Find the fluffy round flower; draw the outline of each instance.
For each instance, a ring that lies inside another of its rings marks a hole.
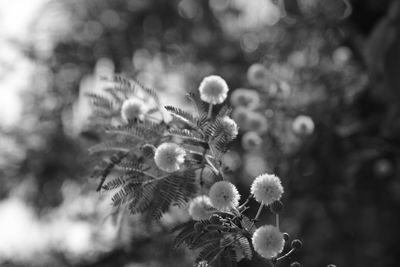
[[[210,199],[208,196],[202,195],[204,196],[199,196],[191,200],[188,208],[189,214],[193,219],[197,221],[209,219],[212,214],[213,210]]]
[[[212,75],[211,76],[205,77],[202,81],[199,87],[200,96],[203,101],[214,105],[223,103],[227,97],[227,94],[229,90],[228,86],[224,79],[223,80],[220,76]]]
[[[255,200],[265,205],[268,205],[280,199],[284,191],[279,178],[272,174],[262,174],[256,177],[251,186],[251,194],[255,196]]]
[[[221,119],[222,130],[225,135],[231,140],[233,140],[238,134],[238,127],[235,121],[232,119],[226,116]]]
[[[159,168],[164,171],[169,172],[173,172],[179,170],[182,163],[184,162],[186,153],[185,150],[178,145],[174,143],[164,143],[159,146],[158,147],[155,152],[154,159],[157,166]]]
[[[136,118],[143,119],[145,113],[147,112],[148,108],[145,103],[141,100],[137,98],[131,98],[124,101],[121,108],[121,116],[124,121],[127,122]]]
[[[247,129],[250,131],[254,131],[261,134],[266,132],[268,128],[268,123],[266,117],[260,113],[252,112],[249,117],[247,124]]]
[[[249,109],[242,107],[239,107],[235,108],[232,114],[232,117],[240,128],[244,130],[247,130],[248,126],[248,121],[249,123],[250,116],[252,113]]]
[[[263,257],[269,259],[276,257],[279,253],[283,251],[284,245],[284,241],[283,234],[279,230],[279,229],[274,226],[270,225],[266,225],[257,229],[254,233],[252,237],[252,243],[256,252],[260,254]]]
[[[303,115],[299,115],[293,122],[292,126],[294,133],[305,136],[310,135],[313,133],[315,126],[313,121],[311,118],[311,117]]]
[[[258,133],[250,131],[250,132],[245,133],[242,137],[241,144],[242,142],[242,147],[246,150],[253,150],[260,147],[262,143],[262,139],[259,135]]]
[[[221,181],[214,183],[212,187],[210,188],[209,195],[211,202],[212,206],[221,211],[224,211],[229,210],[234,207],[238,206],[240,197],[240,195],[238,191],[235,186],[231,183],[226,181]]]
[[[230,97],[231,103],[233,106],[237,107],[241,106],[252,110],[258,107],[260,102],[260,97],[258,92],[250,89],[240,88],[235,90],[234,90]]]
[[[268,92],[271,97],[282,100],[288,99],[288,98],[290,95],[292,90],[289,84],[285,81],[280,81],[277,83],[271,83],[268,88]]]
[[[247,74],[247,78],[249,82],[252,86],[260,86],[264,85],[267,80],[268,76],[268,72],[264,65],[259,63],[255,63],[249,67]]]

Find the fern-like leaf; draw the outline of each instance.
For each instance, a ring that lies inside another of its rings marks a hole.
[[[95,168],[91,176],[94,177],[100,177],[100,182],[97,191],[100,191],[107,177],[111,172],[115,166],[116,165],[122,161],[128,154],[129,153],[119,151],[115,153],[111,156],[111,157],[104,160],[98,165]]]
[[[168,211],[170,205],[174,204],[181,205],[185,203],[195,195],[197,190],[197,187],[195,179],[195,175],[193,171],[186,171],[182,173],[176,173],[155,179],[147,180],[141,183],[135,195],[130,196],[129,203],[129,208],[132,213],[141,213],[145,212],[150,217],[156,219],[160,219],[163,214]]]
[[[253,256],[253,252],[252,248],[251,243],[248,238],[242,235],[238,234],[236,237],[236,242],[234,243],[234,247],[241,250],[239,251],[241,251],[245,258],[251,260]]]
[[[165,106],[165,109],[171,113],[171,115],[183,123],[188,125],[196,129],[197,127],[197,118],[196,118],[190,113],[179,108],[171,106]]]
[[[174,136],[179,137],[183,139],[191,139],[198,142],[206,142],[206,141],[202,136],[201,134],[196,131],[187,129],[171,128],[168,131],[169,134]]]
[[[154,139],[160,138],[164,134],[165,125],[161,124],[157,124],[152,122],[147,121],[145,122],[141,122],[133,124],[122,125],[116,126],[110,126],[105,129],[107,133],[123,135],[128,135],[141,140],[141,141],[145,141],[149,142]]]

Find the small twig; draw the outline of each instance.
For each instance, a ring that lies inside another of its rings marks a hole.
[[[295,251],[295,250],[293,247],[289,252],[282,256],[276,259],[278,261],[279,261],[287,257]]]
[[[252,195],[249,195],[243,204],[242,204],[237,208],[240,209],[246,205],[249,201]]]
[[[265,204],[261,203],[256,215],[254,219],[253,220],[251,227],[249,229],[251,230],[255,224],[255,223],[258,219],[258,218],[261,213],[262,209],[264,205]]]

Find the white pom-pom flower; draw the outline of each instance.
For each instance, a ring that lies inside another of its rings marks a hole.
[[[254,86],[261,86],[265,84],[267,80],[268,76],[268,72],[264,65],[259,63],[255,63],[249,67],[247,74],[247,78],[250,84]]]
[[[226,116],[221,119],[221,124],[223,133],[230,139],[228,140],[233,140],[238,134],[238,127],[235,121],[232,119]]]
[[[189,214],[193,219],[194,220],[198,221],[203,220],[207,220],[212,214],[214,210],[214,209],[211,204],[210,198],[208,196],[202,195],[204,196],[199,196],[191,200],[189,206],[188,210]]]
[[[216,104],[220,104],[224,102],[227,97],[227,94],[229,90],[228,86],[225,80],[219,76],[214,75],[210,75],[212,76],[205,77],[202,81],[199,87],[200,96],[202,101],[215,105]]]
[[[282,234],[277,227],[270,225],[266,225],[257,229],[254,233],[252,237],[252,243],[256,252],[260,254],[263,258],[270,259],[276,257],[279,253],[283,251],[284,245],[284,238]]]
[[[227,181],[220,181],[215,183],[214,183],[212,187],[210,188],[209,195],[211,202],[212,206],[221,211],[228,211],[233,208],[237,206],[238,206],[240,197],[240,195],[236,187],[231,183]]]
[[[279,178],[272,174],[262,174],[257,176],[253,182],[251,186],[251,194],[255,197],[256,201],[265,205],[268,205],[280,199],[284,191]]]
[[[250,89],[240,88],[235,90],[234,90],[230,97],[231,103],[233,106],[238,107],[244,107],[249,109],[252,110],[258,107],[260,103],[260,97],[258,92]]]
[[[262,143],[262,139],[259,135],[258,133],[250,131],[250,132],[245,133],[242,137],[241,144],[242,142],[242,147],[246,150],[251,151],[249,150],[254,150],[260,147]]]
[[[184,163],[186,154],[185,150],[178,145],[174,143],[164,143],[157,147],[157,148],[155,152],[154,159],[157,166],[159,168],[164,171],[169,172],[173,172],[179,170],[182,164]]]
[[[299,115],[293,122],[292,128],[293,128],[294,133],[305,136],[310,135],[314,132],[315,125],[311,117],[303,115]]]
[[[131,98],[124,101],[121,108],[121,116],[124,121],[127,122],[136,118],[143,119],[148,109],[147,105],[141,100],[137,98]]]

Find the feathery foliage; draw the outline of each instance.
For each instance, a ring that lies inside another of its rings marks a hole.
[[[111,198],[114,206],[124,208],[133,213],[142,213],[147,220],[158,220],[167,212],[172,205],[183,206],[207,189],[204,185],[204,180],[217,182],[224,179],[221,157],[228,151],[231,142],[237,137],[237,124],[229,118],[232,109],[226,104],[213,113],[213,105],[204,103],[199,97],[193,94],[187,95],[195,110],[194,114],[174,106],[161,106],[160,100],[155,91],[144,86],[138,82],[116,75],[111,81],[115,88],[107,88],[100,92],[87,94],[94,107],[94,121],[101,122],[105,140],[89,149],[89,153],[103,155],[103,160],[94,168],[93,177],[101,179],[97,190],[109,191],[113,194]],[[205,211],[209,218],[201,221],[190,221],[176,227],[173,231],[177,233],[173,245],[174,249],[184,245],[199,252],[196,260],[197,266],[207,266],[218,267],[235,266],[243,259],[252,260],[255,250],[252,243],[252,237],[256,228],[256,222],[263,204],[253,221],[244,214],[248,200],[240,206],[228,211],[219,211],[214,208]],[[172,121],[166,122],[162,110],[168,111],[172,117]],[[147,107],[143,110],[140,103],[146,103]],[[212,172],[203,172],[207,167]],[[136,97],[141,101],[130,101]],[[134,106],[137,102],[139,106]]]

